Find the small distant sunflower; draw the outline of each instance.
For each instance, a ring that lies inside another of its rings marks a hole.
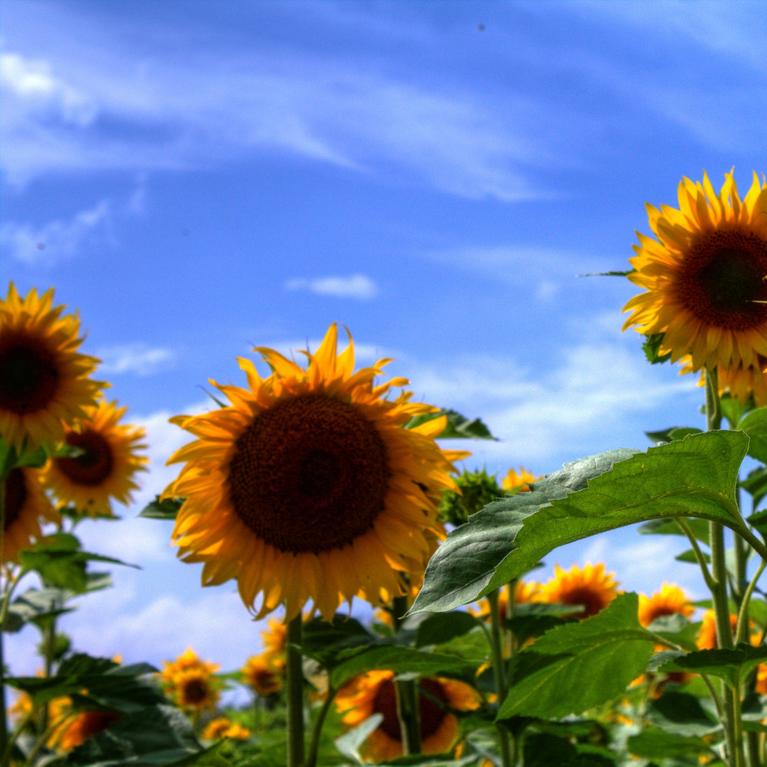
[[[688,618],[692,616],[695,610],[689,599],[682,588],[674,584],[664,583],[659,591],[649,597],[643,594],[639,594],[639,604],[638,615],[641,625],[647,627],[655,620],[661,617],[678,614]]]
[[[19,551],[30,546],[42,536],[42,525],[47,522],[55,522],[59,517],[45,495],[40,479],[40,470],[18,467],[10,471],[4,483],[5,491],[4,527],[0,542],[0,564],[18,560]],[[4,486],[0,482],[0,490]]]
[[[540,480],[541,476],[536,476],[527,469],[520,467],[519,472],[511,467],[502,481],[502,487],[505,491],[517,493],[530,491],[530,484]]]
[[[177,673],[173,682],[173,695],[179,707],[189,710],[201,711],[215,708],[220,696],[214,677],[202,669],[190,669]]]
[[[278,693],[283,687],[281,673],[262,655],[249,657],[241,670],[242,680],[249,688],[262,697],[266,697]]]
[[[173,454],[169,462],[185,462],[178,479],[167,488],[165,495],[185,498],[172,534],[183,560],[203,563],[203,585],[212,585],[236,578],[243,603],[262,617],[284,603],[289,621],[310,601],[326,619],[332,616],[342,601],[358,596],[377,602],[383,592],[402,593],[397,572],[422,571],[433,548],[434,536],[443,535],[435,504],[444,488],[453,488],[452,464],[434,440],[447,424],[443,415],[412,429],[403,428],[412,417],[436,412],[432,406],[411,402],[409,392],[386,400],[392,386],[404,386],[406,379],[398,378],[376,385],[375,380],[388,360],[354,372],[354,346],[351,337],[345,351],[337,354],[337,327],[331,325],[316,353],[305,352],[309,363],[305,369],[271,349],[258,348],[273,374],[263,379],[250,360],[239,359],[248,381],[248,388],[215,384],[231,404],[204,415],[171,419],[198,439]]]
[[[635,270],[627,277],[646,291],[631,299],[623,309],[631,314],[623,329],[633,326],[644,335],[663,335],[661,351],[669,353],[673,362],[689,353],[694,369],[753,367],[758,355],[767,356],[767,185],[754,173],[753,182],[745,198],[740,199],[733,172],[729,172],[718,195],[705,173],[701,184],[684,177],[678,188],[679,208],[647,206],[649,222],[656,239],[638,233],[640,244],[633,247],[637,255],[630,260]]]
[[[239,740],[247,740],[250,736],[250,730],[237,723],[233,722],[225,717],[219,717],[209,722],[203,731],[202,737],[207,740],[218,740],[224,738]]]
[[[165,661],[160,676],[161,680],[166,687],[172,688],[176,679],[181,673],[192,670],[201,672],[208,675],[211,675],[220,669],[220,664],[202,660],[192,648],[188,647],[174,661]]]
[[[606,573],[604,563],[594,565],[587,563],[584,568],[574,565],[567,571],[555,564],[555,575],[542,586],[543,602],[583,606],[583,611],[573,616],[577,619],[587,618],[596,614],[606,607],[618,594],[618,587],[614,573]]]
[[[521,579],[516,581],[514,589],[514,604],[526,604],[538,602],[542,602],[544,597],[542,589],[542,584],[536,581],[526,581]],[[506,588],[499,590],[498,597],[498,608],[502,622],[507,614],[508,604],[508,593]],[[490,606],[489,602],[486,598],[481,600],[476,608],[469,608],[470,612],[478,617],[488,617],[490,614]]]
[[[260,632],[263,645],[262,657],[274,668],[280,669],[284,667],[286,662],[287,642],[287,625],[282,621],[275,619],[269,618],[267,622],[267,627]]]
[[[113,402],[100,401],[96,406],[87,408],[84,417],[66,429],[65,443],[82,451],[78,456],[53,458],[46,467],[45,481],[63,504],[71,504],[84,513],[94,516],[112,516],[111,499],[126,505],[131,502],[131,491],[139,488],[134,478],[137,472],[145,468],[148,459],[139,452],[146,447],[142,442],[146,434],[141,427],[119,423],[127,410]]]
[[[64,434],[64,424],[84,416],[84,408],[93,404],[104,385],[89,378],[99,361],[78,352],[81,343],[79,318],[75,315],[63,315],[64,306],[52,307],[53,291],[49,290],[41,296],[33,288],[23,300],[11,282],[7,297],[0,300],[0,438],[20,450],[25,444],[36,445],[60,441]]]
[[[61,725],[55,730],[50,743],[60,750],[67,751],[80,745],[88,739],[106,730],[117,722],[122,717],[118,712],[107,710],[81,711],[72,717],[63,715]]]
[[[703,615],[701,624],[696,641],[697,647],[702,650],[705,649],[715,649],[717,646],[717,637],[716,616],[714,610],[707,610]],[[731,628],[734,634],[737,627],[738,616],[735,614],[730,614],[729,618]]]
[[[340,691],[336,699],[336,708],[343,714],[342,721],[347,727],[354,727],[375,714],[381,714],[383,718],[379,726],[369,737],[362,750],[365,760],[371,762],[388,761],[403,755],[403,750],[399,722],[396,709],[396,694],[392,671],[369,671],[354,679]],[[447,751],[457,740],[459,733],[458,720],[451,711],[475,711],[481,703],[478,693],[468,685],[451,679],[438,677],[419,680],[419,714],[421,729],[422,750],[426,755]]]

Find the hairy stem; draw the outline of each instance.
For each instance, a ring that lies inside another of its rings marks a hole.
[[[304,702],[303,698],[304,688],[302,657],[300,646],[302,639],[302,616],[300,612],[288,622],[287,639],[287,690],[288,704],[287,708],[288,742],[287,767],[304,767]]]
[[[492,666],[494,679],[499,705],[503,703],[508,692],[505,666],[503,656],[502,629],[498,603],[498,590],[488,594],[488,601],[490,605],[491,627],[490,635],[491,639]],[[498,735],[502,767],[511,767],[512,763],[511,747],[509,733],[502,723],[497,723],[496,728]]]

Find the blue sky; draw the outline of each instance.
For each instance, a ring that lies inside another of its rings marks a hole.
[[[206,380],[242,382],[233,359],[256,344],[293,348],[319,338],[332,320],[349,326],[366,362],[381,353],[397,357],[391,371],[409,376],[419,397],[483,417],[502,441],[477,447],[474,464],[500,471],[522,464],[538,472],[552,471],[569,459],[618,446],[644,446],[643,429],[699,423],[700,391],[669,367],[644,364],[636,334],[620,334],[621,307],[634,292],[625,280],[580,277],[584,272],[626,268],[636,229],[647,230],[644,202],[673,203],[678,179],[709,171],[717,184],[733,165],[742,185],[765,166],[767,64],[761,52],[767,19],[757,3],[460,2],[63,2],[7,1],[3,4],[0,127],[3,143],[0,266],[22,288],[55,286],[59,300],[80,310],[90,351],[101,356],[114,394],[149,430],[153,463],[135,510],[173,476],[161,463],[184,439],[165,419],[203,403]],[[233,667],[259,642],[230,586],[202,592],[197,569],[174,561],[165,525],[133,520],[84,527],[87,542],[140,563],[145,570],[118,574],[118,590],[92,600],[68,630],[89,650],[160,661],[192,644]],[[666,563],[676,543],[618,533],[549,558],[553,563],[603,557],[628,587],[656,588],[658,567],[700,593],[691,567]],[[30,643],[21,636],[14,647],[20,665],[32,663]]]

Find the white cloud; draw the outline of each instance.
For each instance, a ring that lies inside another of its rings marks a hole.
[[[83,210],[66,220],[59,219],[51,221],[39,226],[23,223],[8,221],[0,225],[0,246],[7,251],[11,258],[31,266],[51,263],[71,257],[83,249],[108,239],[110,235],[109,230],[112,212],[109,201],[103,199],[93,207]]]
[[[162,57],[150,49],[137,50],[130,37],[83,15],[63,18],[67,40],[57,35],[55,8],[49,8],[45,18],[34,18],[46,40],[47,61],[34,63],[50,82],[64,83],[92,108],[91,119],[76,129],[59,114],[40,113],[30,97],[5,84],[14,104],[2,121],[4,140],[16,150],[3,156],[3,166],[10,179],[20,184],[40,174],[77,170],[143,170],[208,166],[260,152],[284,152],[360,173],[370,173],[407,183],[425,183],[458,196],[514,201],[542,196],[532,168],[561,161],[542,105],[514,92],[506,95],[501,104],[485,99],[474,87],[416,82],[411,72],[399,74],[371,59],[340,53],[309,56],[287,49],[230,46],[225,50],[187,48],[184,34],[177,35],[178,47]],[[19,51],[7,54],[31,68],[22,34],[16,35]],[[108,120],[111,126],[126,128],[105,135],[100,124]],[[82,39],[76,51],[67,42],[73,37]],[[87,36],[77,26],[88,24]]]
[[[109,375],[134,374],[143,377],[152,375],[160,370],[167,368],[175,362],[176,354],[173,350],[163,347],[154,347],[140,342],[101,348],[96,351],[96,356],[102,360],[100,370]]]
[[[54,111],[66,123],[86,126],[93,122],[96,114],[95,105],[81,93],[70,85],[63,82],[53,75],[49,61],[27,58],[16,53],[1,53],[0,58],[0,90],[6,98],[6,119],[14,120],[14,113],[21,111],[32,111],[43,117]]]
[[[310,279],[301,278],[288,280],[285,286],[288,290],[297,291],[306,291],[319,295],[343,298],[352,298],[360,300],[368,300],[374,298],[378,292],[377,286],[373,280],[364,274],[355,274],[347,276],[329,276]]]

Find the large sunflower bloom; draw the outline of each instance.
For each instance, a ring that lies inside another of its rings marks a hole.
[[[663,583],[660,590],[649,597],[643,594],[639,594],[639,603],[638,616],[640,624],[646,627],[660,617],[678,614],[688,618],[694,613],[695,609],[682,588],[674,584],[664,583]]]
[[[146,447],[142,442],[146,434],[141,427],[119,423],[127,410],[113,402],[100,401],[97,405],[86,409],[85,417],[66,429],[65,441],[67,445],[83,451],[78,456],[54,458],[48,464],[45,475],[46,482],[63,505],[71,504],[79,511],[92,516],[112,516],[111,499],[126,505],[131,502],[131,492],[139,487],[134,478],[136,473],[144,468],[148,460],[139,452]]]
[[[97,364],[97,359],[78,352],[81,343],[79,318],[75,315],[63,315],[64,306],[52,307],[53,291],[49,290],[40,297],[34,288],[22,300],[12,282],[6,298],[0,300],[0,438],[20,450],[26,443],[34,445],[59,441],[63,437],[65,423],[84,416],[84,408],[93,404],[104,384],[89,379]]]
[[[239,359],[248,380],[248,389],[215,384],[231,404],[204,415],[171,419],[198,438],[172,455],[170,462],[185,462],[179,477],[164,494],[185,499],[172,534],[183,560],[203,563],[202,584],[211,586],[236,577],[242,601],[262,617],[284,602],[288,621],[298,614],[309,600],[328,619],[343,601],[358,595],[377,602],[383,593],[403,593],[397,571],[421,572],[442,529],[437,519],[436,501],[444,488],[453,488],[452,464],[433,439],[444,429],[445,417],[433,419],[412,430],[402,428],[413,416],[436,412],[431,406],[410,402],[409,392],[385,400],[391,388],[408,382],[400,377],[378,385],[374,383],[387,359],[355,372],[353,341],[338,355],[336,325],[331,325],[316,353],[307,353],[308,365],[305,369],[270,348],[257,349],[274,372],[263,379],[250,360]]]
[[[17,561],[20,550],[30,546],[42,536],[42,525],[47,522],[55,522],[59,517],[45,495],[40,479],[40,470],[18,467],[11,470],[7,476],[4,483],[0,482],[0,491],[4,488],[5,496],[4,519],[4,528],[0,537],[0,564],[11,561]]]
[[[718,195],[705,174],[702,183],[683,178],[678,187],[679,208],[647,206],[649,222],[656,239],[638,233],[640,244],[633,247],[637,255],[630,260],[634,268],[628,279],[647,291],[632,298],[623,309],[632,313],[623,327],[635,326],[641,334],[663,334],[662,350],[670,353],[673,362],[690,353],[694,368],[754,366],[757,354],[767,355],[767,183],[755,174],[746,198],[740,199],[733,172],[729,172]]]
[[[584,610],[573,617],[579,619],[587,618],[596,614],[606,607],[617,595],[618,591],[614,573],[606,573],[604,564],[600,563],[594,565],[587,563],[584,568],[574,565],[567,571],[555,564],[555,574],[542,588],[543,602],[580,606]]]
[[[342,720],[345,725],[354,727],[375,714],[382,714],[383,720],[369,737],[362,750],[365,760],[371,762],[388,761],[403,755],[403,748],[396,706],[396,694],[392,671],[369,671],[354,679],[341,690],[336,699],[336,707],[343,715]],[[423,754],[433,754],[447,751],[455,742],[459,735],[458,719],[451,711],[474,711],[480,706],[480,698],[477,692],[467,684],[450,679],[439,677],[419,680],[419,714]]]

